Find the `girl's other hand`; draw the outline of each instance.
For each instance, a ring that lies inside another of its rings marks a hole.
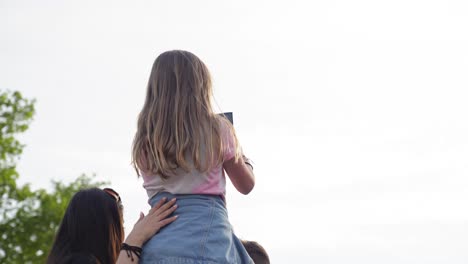
[[[162,198],[153,208],[152,207],[146,216],[140,211],[140,217],[134,226],[132,230],[125,241],[128,245],[141,247],[144,243],[154,235],[163,227],[172,222],[176,220],[178,216],[174,216],[166,218],[175,211],[177,207],[175,198],[166,203],[166,198]]]

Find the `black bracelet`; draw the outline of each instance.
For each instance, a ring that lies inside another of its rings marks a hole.
[[[245,164],[251,167],[251,168],[253,172],[253,165],[249,162],[251,162],[249,158],[247,158],[243,153],[242,158]]]
[[[245,164],[251,167],[251,168],[253,172],[253,168],[252,164],[246,161],[244,161]]]
[[[142,248],[140,247],[135,246],[131,246],[125,243],[123,243],[121,249],[126,251],[127,255],[131,260],[132,262],[134,261],[133,252],[139,259],[140,257],[142,252]]]

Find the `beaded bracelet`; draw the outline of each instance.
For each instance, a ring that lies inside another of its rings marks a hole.
[[[123,243],[121,249],[126,251],[127,255],[131,260],[132,262],[134,261],[133,252],[139,259],[142,252],[142,248],[140,247],[135,246],[131,246],[125,243]]]

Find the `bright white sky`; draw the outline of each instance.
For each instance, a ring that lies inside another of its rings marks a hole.
[[[184,49],[194,52],[209,66],[214,79],[215,97],[221,111],[234,111],[235,127],[245,152],[254,160],[257,184],[253,192],[244,197],[229,186],[227,198],[231,221],[239,237],[259,241],[269,252],[273,263],[412,263],[468,263],[468,177],[467,73],[468,69],[468,3],[462,0],[326,1],[105,1],[41,1],[1,0],[0,5],[0,89],[20,90],[26,97],[37,98],[37,114],[29,131],[22,137],[27,146],[20,162],[21,182],[31,182],[33,187],[48,187],[51,179],[70,181],[82,173],[96,173],[98,180],[108,180],[123,198],[126,209],[126,227],[131,228],[140,210],[147,211],[146,196],[130,165],[130,148],[136,124],[136,118],[144,99],[146,84],[153,61],[161,52],[172,49]]]

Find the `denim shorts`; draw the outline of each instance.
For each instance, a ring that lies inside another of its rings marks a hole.
[[[228,220],[228,216],[224,200],[221,196],[203,195],[176,195],[168,193],[160,193],[149,199],[152,207],[161,199],[165,196],[169,200],[176,197],[178,207],[174,214],[179,216],[177,220],[162,229],[143,246],[143,251],[141,255],[140,263],[145,264],[153,263],[164,264],[247,264],[252,264],[254,263],[247,253],[240,240],[236,237]]]

